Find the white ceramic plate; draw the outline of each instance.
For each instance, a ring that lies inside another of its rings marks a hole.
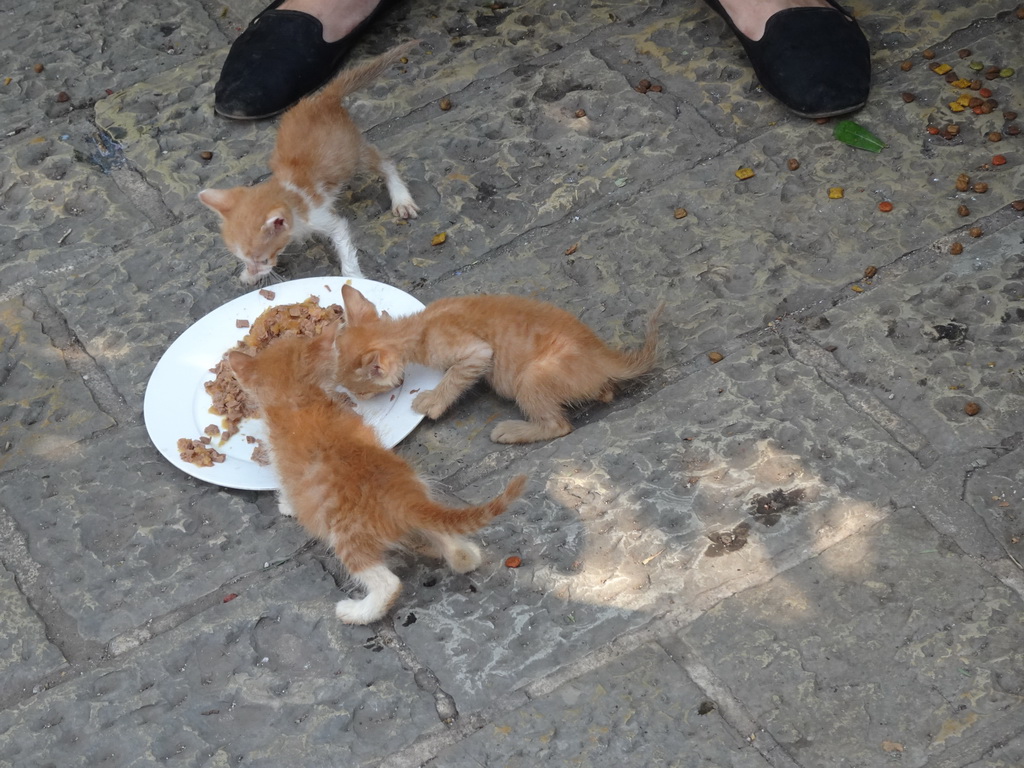
[[[147,386],[144,402],[144,419],[152,442],[166,459],[185,472],[204,481],[231,488],[253,490],[271,490],[280,487],[275,472],[270,466],[262,466],[251,460],[253,446],[245,436],[266,439],[265,425],[258,418],[242,421],[240,432],[220,446],[215,438],[211,446],[228,456],[224,462],[210,467],[200,467],[181,460],[177,447],[179,438],[198,439],[210,423],[220,424],[220,418],[209,411],[212,402],[203,385],[214,378],[211,372],[226,351],[236,345],[249,330],[236,327],[236,320],[243,319],[252,323],[264,310],[275,305],[298,303],[317,295],[321,307],[342,303],[341,286],[349,282],[380,309],[394,316],[407,315],[423,309],[423,304],[410,295],[392,286],[361,278],[324,277],[300,279],[267,286],[276,295],[270,301],[255,290],[223,305],[194,323],[171,344],[155,367]],[[375,429],[385,447],[393,447],[412,431],[424,416],[412,411],[411,404],[417,391],[432,389],[440,379],[440,372],[419,366],[409,366],[402,386],[391,392],[357,403],[357,412]]]

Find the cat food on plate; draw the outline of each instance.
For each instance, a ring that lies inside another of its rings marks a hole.
[[[263,311],[251,325],[249,331],[232,349],[252,355],[275,339],[284,336],[317,336],[326,325],[342,319],[344,315],[343,307],[335,303],[321,308],[318,296],[311,296],[303,302],[273,306]],[[258,407],[247,397],[225,360],[229,350],[225,350],[224,355],[210,371],[215,375],[213,380],[205,382],[204,387],[212,402],[210,412],[222,418],[222,426],[211,425],[216,432],[207,427],[206,435],[219,436],[221,446],[238,432],[243,419],[259,416]],[[251,460],[263,465],[269,464],[269,457],[264,446],[257,443]],[[190,453],[188,459],[183,451],[181,459],[202,466],[210,466],[202,452]]]

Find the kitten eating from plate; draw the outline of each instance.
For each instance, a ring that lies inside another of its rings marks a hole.
[[[640,376],[654,367],[657,344],[657,323],[664,304],[658,306],[648,319],[645,341],[640,349],[624,352],[609,348],[591,329],[567,311],[546,302],[513,295],[483,295],[445,298],[429,304],[422,312],[395,318],[378,314],[376,307],[351,285],[342,286],[347,325],[337,334],[337,382],[358,398],[367,398],[400,385],[408,362],[445,371],[436,388],[417,394],[412,408],[436,420],[479,379],[484,378],[500,396],[513,399],[528,419],[499,422],[490,435],[498,443],[525,443],[567,435],[573,428],[565,412],[566,405],[613,400],[617,385]]]
[[[335,606],[336,617],[349,624],[367,624],[383,617],[401,593],[401,582],[385,563],[386,551],[417,534],[457,573],[470,572],[482,562],[479,547],[463,535],[483,527],[523,493],[527,478],[521,474],[512,479],[501,494],[482,505],[453,509],[433,501],[423,481],[405,460],[382,446],[375,432],[355,411],[331,395],[337,360],[333,350],[338,324],[334,323],[314,338],[293,336],[278,338],[252,356],[240,351],[229,351],[228,362],[244,390],[257,401],[267,429],[271,460],[280,480],[279,504],[282,513],[296,518],[309,532],[330,545],[355,582],[366,591],[362,599],[341,599]]]
[[[352,241],[347,221],[332,210],[340,189],[362,170],[373,170],[385,178],[394,215],[403,219],[416,218],[419,209],[392,162],[366,141],[341,102],[345,96],[370,83],[419,41],[411,41],[396,47],[360,66],[344,69],[322,89],[302,99],[282,116],[270,164],[271,177],[255,186],[202,190],[198,198],[221,217],[221,234],[229,250],[245,264],[240,281],[250,285],[273,275],[281,252],[291,241],[304,240],[313,233],[328,236],[339,258],[343,276],[361,277],[357,251]]]

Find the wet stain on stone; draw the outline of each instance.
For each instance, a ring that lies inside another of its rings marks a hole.
[[[417,619],[414,613],[410,612],[402,623],[402,627],[407,627],[415,623]]]
[[[126,164],[126,159],[122,145],[118,142],[107,131],[99,131],[85,138],[85,142],[88,148],[88,152],[83,154],[82,159],[97,166],[105,173],[109,173],[113,170]]]
[[[712,541],[705,552],[706,557],[717,557],[737,551],[746,545],[750,528],[749,524],[744,522],[737,525],[730,531],[721,531],[708,534],[708,538]]]
[[[697,711],[699,715],[703,716],[709,714],[717,709],[717,705],[713,701],[709,700],[704,700],[699,706]]]
[[[968,325],[951,320],[949,323],[936,325],[932,328],[935,340],[940,341],[945,340],[955,345],[963,342],[966,338],[968,330]]]
[[[751,501],[751,514],[756,521],[768,527],[774,526],[781,519],[783,512],[790,510],[797,506],[804,497],[805,493],[804,489],[798,488],[788,491],[778,488],[765,495],[755,495]]]

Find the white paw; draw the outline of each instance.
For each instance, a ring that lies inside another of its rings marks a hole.
[[[452,570],[457,573],[467,573],[476,569],[480,564],[482,560],[481,551],[477,545],[469,541],[461,541],[448,554],[447,560]]]
[[[394,201],[392,211],[394,215],[400,218],[405,219],[417,218],[419,209],[411,197],[400,200]]]
[[[336,617],[346,624],[364,625],[374,622],[380,619],[386,614],[389,604],[382,604],[378,601],[372,601],[365,598],[358,600],[344,599],[337,602],[335,608]]]

